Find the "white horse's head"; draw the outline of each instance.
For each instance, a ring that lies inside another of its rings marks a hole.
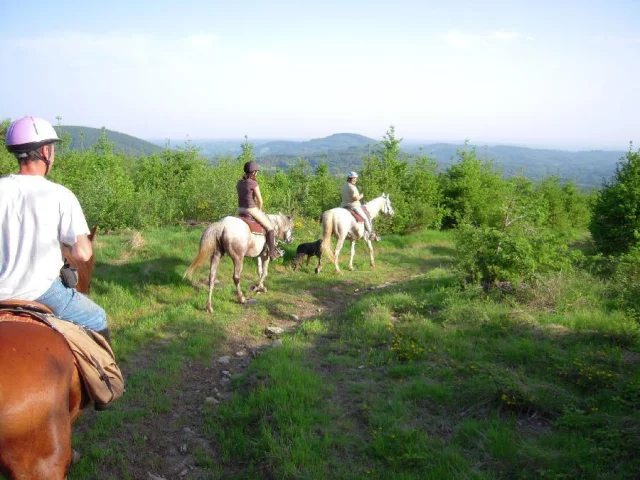
[[[293,239],[293,230],[294,226],[293,217],[289,216],[280,213],[275,216],[277,220],[276,221],[278,225],[278,236],[287,244],[292,243]]]
[[[390,196],[383,193],[382,195],[383,203],[382,207],[381,212],[388,215],[392,216],[396,215],[391,204],[390,197]]]

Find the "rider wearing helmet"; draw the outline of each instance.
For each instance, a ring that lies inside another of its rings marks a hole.
[[[367,212],[362,207],[360,201],[363,197],[363,194],[360,194],[356,186],[358,175],[355,171],[350,171],[347,176],[347,181],[342,190],[342,207],[343,207],[355,210],[364,220],[365,229],[369,234],[369,238],[373,240],[377,239],[377,235],[373,231],[371,221]]]
[[[109,342],[110,337],[104,310],[74,288],[65,286],[59,276],[63,263],[60,246],[64,244],[70,247],[72,258],[81,261],[88,261],[93,254],[92,244],[88,237],[89,229],[81,207],[75,195],[68,189],[45,178],[54,163],[55,153],[55,144],[59,139],[52,125],[45,120],[37,117],[27,116],[12,123],[6,133],[6,148],[17,157],[20,172],[0,178],[0,252],[2,260],[0,264],[0,300],[14,299],[40,302],[50,308],[57,317],[83,326],[99,333]]]
[[[249,161],[244,164],[244,176],[237,182],[238,202],[238,214],[250,214],[257,222],[265,228],[268,252],[270,259],[275,259],[282,256],[283,252],[276,247],[274,226],[267,215],[262,211],[263,203],[258,183],[256,179],[257,174],[260,168],[257,163],[253,161]]]

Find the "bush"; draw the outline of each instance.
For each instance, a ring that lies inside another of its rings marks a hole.
[[[461,226],[456,233],[457,259],[456,267],[460,280],[464,283],[481,284],[486,291],[500,282],[509,282],[511,288],[517,289],[520,283],[533,280],[537,275],[551,271],[571,268],[571,259],[567,247],[559,237],[543,229],[512,229],[501,230],[491,227],[476,228],[469,226]]]
[[[593,205],[591,222],[589,228],[596,247],[603,253],[617,255],[627,252],[632,248],[637,245],[640,232],[640,150],[634,152],[630,149],[625,158],[621,159],[613,179],[604,185]]]
[[[615,263],[615,270],[612,278],[611,289],[613,296],[617,302],[618,306],[638,321],[640,321],[640,247],[634,247],[626,254],[620,256]]]

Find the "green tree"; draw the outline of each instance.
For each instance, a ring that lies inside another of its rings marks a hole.
[[[304,214],[313,218],[320,218],[321,213],[327,210],[339,206],[341,201],[340,190],[340,178],[330,175],[328,163],[322,161],[316,168],[309,190],[309,201],[305,203]]]
[[[457,151],[458,161],[450,165],[442,176],[442,188],[446,213],[443,226],[450,227],[463,224],[478,226],[499,226],[502,220],[505,207],[509,202],[507,185],[500,172],[496,171],[490,161],[478,159],[475,148]]]
[[[16,172],[18,168],[18,164],[15,156],[6,149],[6,132],[11,122],[8,118],[0,122],[0,176],[2,176]]]
[[[383,215],[375,219],[375,228],[377,232],[393,231],[398,232],[405,230],[410,223],[411,210],[413,203],[413,195],[407,195],[408,186],[406,182],[409,170],[407,158],[400,150],[401,139],[396,138],[394,126],[392,124],[375,150],[364,157],[363,162],[362,178],[359,183],[360,189],[365,196],[364,203],[373,199],[384,193],[389,194],[397,216],[390,218]]]
[[[604,184],[593,205],[592,216],[589,228],[596,247],[604,254],[616,254],[625,253],[638,244],[640,232],[640,150],[634,152],[631,146],[625,157],[621,159],[612,180]]]

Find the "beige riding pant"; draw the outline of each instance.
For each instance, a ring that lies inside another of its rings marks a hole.
[[[238,212],[242,214],[248,214],[252,216],[258,223],[264,227],[266,231],[271,231],[275,229],[271,221],[267,215],[257,207],[249,208],[245,208],[239,207]]]
[[[351,207],[364,219],[364,225],[367,232],[372,233],[372,226],[368,216],[364,211],[360,205],[356,206]]]

